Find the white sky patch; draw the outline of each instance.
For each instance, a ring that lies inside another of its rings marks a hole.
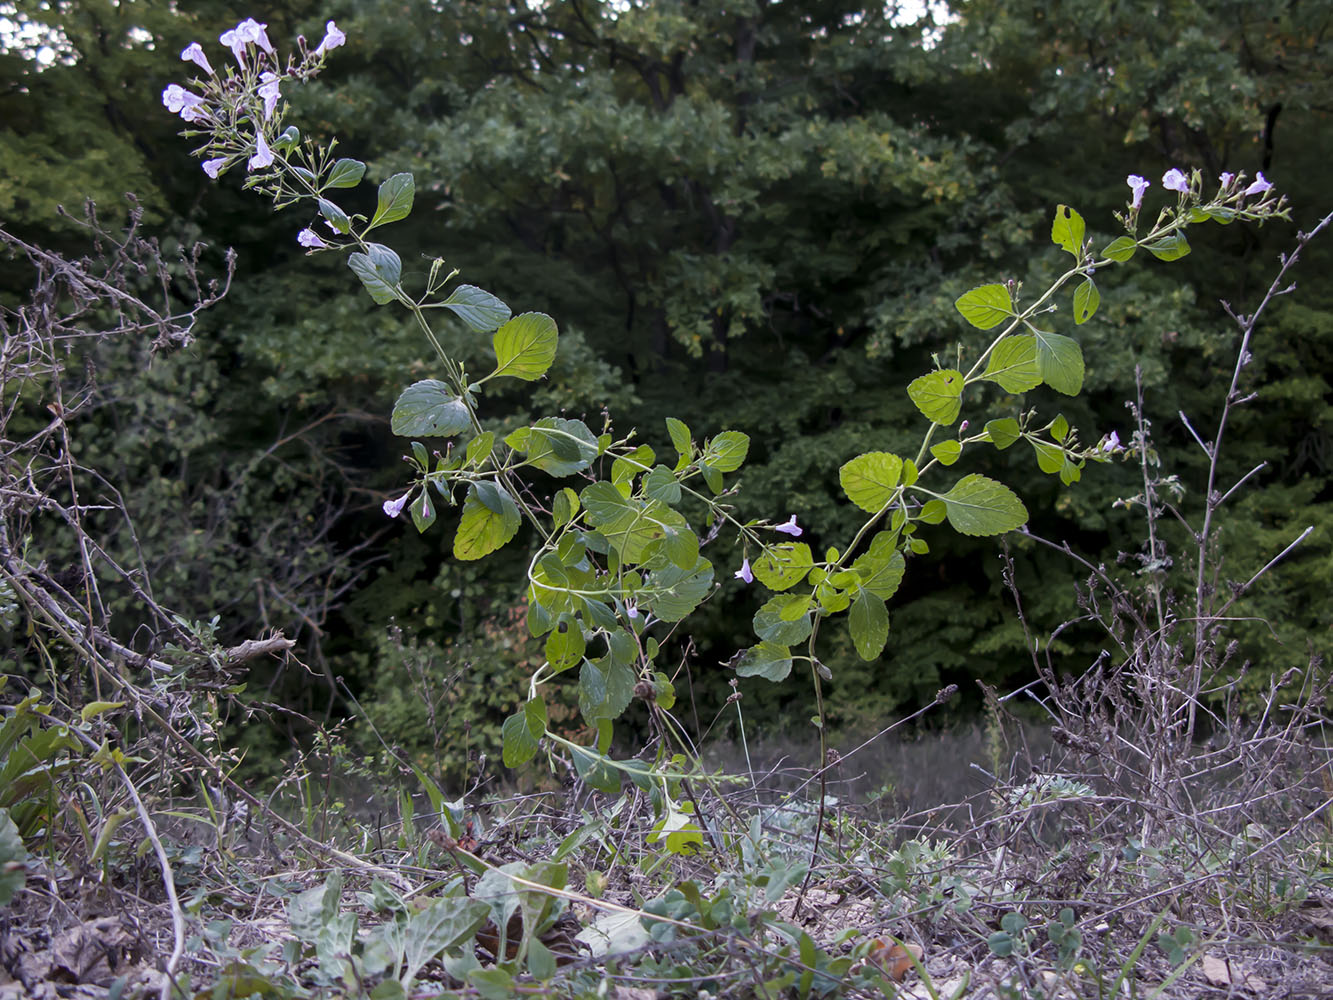
[[[63,32],[40,23],[19,16],[13,3],[0,3],[0,52],[17,54],[34,65],[39,72],[59,62],[66,64],[74,62],[73,49]]]

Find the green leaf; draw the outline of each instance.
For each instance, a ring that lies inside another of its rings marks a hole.
[[[1122,236],[1117,238],[1101,250],[1101,254],[1105,257],[1118,262],[1126,262],[1132,258],[1137,249],[1137,242],[1128,236]]]
[[[747,455],[750,440],[747,434],[736,431],[724,431],[707,442],[702,459],[719,472],[726,473],[735,471],[741,467]]]
[[[85,723],[102,714],[123,707],[126,702],[93,701],[83,706],[80,712],[81,721]]]
[[[1065,458],[1063,449],[1053,444],[1034,438],[1028,438],[1036,453],[1039,467],[1045,474],[1058,474],[1064,466]]]
[[[840,483],[847,496],[856,506],[870,513],[876,513],[890,500],[899,481],[903,463],[901,458],[893,454],[884,452],[869,452],[856,457],[842,466],[839,471]]]
[[[950,466],[958,461],[962,450],[962,444],[957,440],[947,440],[934,445],[930,450],[931,454],[944,466]]]
[[[691,435],[688,426],[680,420],[673,417],[667,417],[665,421],[669,437],[673,446],[683,461],[688,461],[690,457],[691,445]]]
[[[997,450],[1005,450],[1018,440],[1021,436],[1021,430],[1017,420],[1012,418],[1002,418],[989,421],[985,424],[984,429]]]
[[[597,456],[596,438],[582,421],[556,417],[544,417],[528,428],[521,428],[507,436],[504,442],[517,452],[526,455],[529,465],[556,477],[564,477],[587,469]]]
[[[763,641],[784,646],[793,646],[805,641],[811,634],[813,626],[811,615],[807,612],[799,614],[794,620],[785,618],[783,613],[790,609],[798,609],[809,605],[809,595],[777,595],[764,604],[753,617],[753,626],[756,636]]]
[[[580,508],[580,503],[577,493],[566,486],[556,493],[553,499],[553,515],[555,524],[557,528],[569,523],[577,514]]]
[[[852,605],[849,614],[849,629],[858,654],[864,660],[872,660],[879,656],[887,640],[889,625],[888,614],[884,600],[862,588]]]
[[[0,907],[6,906],[12,898],[25,884],[27,875],[25,865],[28,855],[17,827],[6,808],[0,808]]]
[[[998,325],[1014,315],[1012,300],[1007,286],[1003,284],[988,284],[971,289],[958,298],[955,303],[956,308],[968,323],[981,330],[988,330]]]
[[[336,232],[344,235],[350,232],[351,225],[348,217],[338,205],[320,197],[317,202],[321,214],[331,225]]]
[[[367,246],[367,253],[357,252],[351,253],[348,258],[348,265],[360,279],[374,301],[380,306],[396,299],[395,287],[401,277],[401,260],[394,251],[382,244],[372,243]]]
[[[489,483],[474,483],[469,486],[453,547],[454,557],[463,560],[477,560],[500,548],[513,538],[521,524],[521,519],[515,502],[503,488]]]
[[[764,585],[775,591],[785,591],[800,582],[814,565],[808,544],[802,543],[782,543],[771,547],[752,564],[752,573]]]
[[[379,185],[377,208],[366,231],[406,218],[410,214],[414,197],[414,179],[412,173],[402,172],[391,176]]]
[[[528,381],[534,381],[542,377],[551,366],[557,350],[558,333],[555,321],[543,313],[525,313],[511,319],[496,331],[493,340],[498,365],[492,374],[509,376]]]
[[[410,506],[410,512],[415,526],[419,533],[424,533],[437,518],[437,510],[430,498],[429,489],[423,489],[420,495]]]
[[[1037,348],[1037,365],[1043,381],[1057,391],[1067,395],[1076,395],[1081,391],[1084,375],[1084,361],[1080,346],[1071,338],[1038,330],[1035,336]]]
[[[783,681],[790,673],[792,665],[791,653],[787,647],[775,643],[761,642],[744,651],[736,669],[737,677],[760,677],[773,682]]]
[[[548,634],[544,648],[545,657],[553,670],[557,672],[567,669],[581,662],[586,650],[586,640],[579,622],[567,613],[561,615],[561,619]]]
[[[929,524],[937,524],[942,522],[947,515],[947,506],[942,500],[932,499],[923,505],[917,517],[918,521]]]
[[[897,550],[898,533],[891,531],[881,531],[875,535],[867,551],[855,560],[851,567],[860,577],[860,588],[886,601],[897,592],[905,573],[906,563],[902,553]]]
[[[1180,259],[1189,254],[1191,249],[1185,236],[1181,233],[1176,233],[1150,244],[1146,244],[1145,248],[1160,260],[1168,262]]]
[[[962,478],[942,499],[946,502],[948,520],[953,528],[961,534],[973,536],[987,536],[1000,534],[1020,527],[1028,520],[1027,510],[1017,496],[1006,486],[980,475],[974,474]]]
[[[1063,443],[1068,435],[1070,427],[1066,418],[1062,415],[1058,415],[1052,422],[1051,429],[1051,436],[1057,441]]]
[[[470,329],[478,333],[491,333],[511,318],[511,310],[504,302],[492,294],[474,285],[464,284],[455,287],[441,305],[455,313]]]
[[[710,464],[701,460],[698,467],[707,486],[714,495],[718,495],[722,493],[724,488],[722,473]]]
[[[642,478],[642,488],[645,496],[668,504],[674,504],[680,501],[681,495],[681,488],[679,482],[667,467],[658,465]]]
[[[1026,392],[1040,384],[1041,377],[1037,361],[1037,345],[1035,337],[1025,334],[1006,337],[995,346],[982,377],[998,384],[1006,391],[1012,393]]]
[[[648,576],[639,595],[643,605],[661,620],[669,622],[681,621],[694,611],[711,590],[714,576],[712,564],[707,560],[697,557],[697,538],[695,544],[696,560],[689,568],[673,565],[653,570]]]
[[[361,161],[349,158],[343,158],[335,162],[329,174],[326,185],[333,188],[349,188],[357,186],[363,178],[367,166]]]
[[[580,710],[587,722],[592,723],[599,719],[614,719],[624,712],[633,699],[633,690],[638,678],[635,664],[631,657],[637,647],[623,630],[617,629],[608,635],[608,642],[614,651],[617,644],[626,647],[624,660],[612,654],[595,661],[584,660],[580,672],[578,692]]]
[[[518,767],[532,759],[537,753],[539,746],[538,739],[533,736],[529,728],[525,708],[508,717],[502,725],[502,763],[509,768]]]
[[[1073,302],[1074,317],[1076,325],[1081,325],[1094,315],[1100,303],[1100,294],[1092,279],[1088,278],[1074,291]]]
[[[961,396],[964,386],[964,378],[961,372],[953,369],[935,371],[914,380],[908,387],[909,397],[925,417],[935,423],[948,426],[955,421],[961,408]]]
[[[442,897],[431,901],[425,908],[411,915],[403,928],[403,972],[400,978],[405,990],[409,988],[424,966],[443,952],[456,948],[469,941],[490,916],[491,908],[484,902],[453,897]]]
[[[467,408],[461,398],[453,394],[447,385],[439,380],[429,379],[414,383],[402,392],[395,403],[391,419],[391,431],[398,436],[448,437],[470,428],[471,422]]]
[[[1082,258],[1085,230],[1084,220],[1078,212],[1065,205],[1058,205],[1054,218],[1051,233],[1052,242],[1073,255],[1077,261]]]
[[[570,755],[579,778],[591,787],[610,795],[617,795],[620,791],[620,772],[607,763],[608,758],[592,749],[576,746],[570,748]],[[501,994],[506,998],[513,998],[514,992]]]

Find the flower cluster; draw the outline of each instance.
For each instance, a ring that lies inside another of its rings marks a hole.
[[[1235,191],[1237,175],[1229,172],[1221,173],[1219,180],[1220,184],[1219,197],[1238,200],[1267,193],[1274,186],[1264,176],[1263,171],[1258,171],[1255,180],[1241,191]],[[1161,183],[1164,189],[1188,196],[1191,191],[1191,178],[1178,168],[1171,168],[1164,173]],[[1131,199],[1129,205],[1131,212],[1136,212],[1140,209],[1145,191],[1152,183],[1138,174],[1131,174],[1125,180],[1131,191]]]
[[[267,25],[249,17],[219,36],[219,42],[230,50],[238,68],[227,67],[221,75],[215,70],[200,43],[192,42],[180,53],[182,61],[193,63],[208,76],[195,82],[202,94],[173,83],[166,87],[162,95],[163,105],[188,123],[200,126],[211,139],[201,152],[221,154],[206,157],[201,164],[208,177],[216,179],[232,164],[244,158],[249,172],[266,170],[274,164],[281,93],[283,80],[313,76],[327,54],[346,43],[347,35],[331,20],[327,22],[324,38],[313,51],[307,51],[304,39],[299,39],[301,59],[289,60],[285,72],[267,32]]]

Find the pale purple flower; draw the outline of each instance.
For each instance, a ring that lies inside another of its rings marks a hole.
[[[344,44],[346,40],[346,34],[338,29],[334,21],[330,20],[326,25],[326,34],[314,53],[317,58],[326,55],[334,49]]]
[[[1131,209],[1136,210],[1140,208],[1144,193],[1149,186],[1151,182],[1138,175],[1130,175],[1127,177],[1126,182],[1132,189]]]
[[[265,72],[261,74],[262,82],[258,89],[258,95],[264,100],[264,116],[266,120],[272,116],[281,95],[279,91],[280,79],[275,73]]]
[[[311,228],[308,227],[301,230],[298,236],[298,242],[301,246],[313,249],[325,249],[329,245]]]
[[[195,63],[210,75],[214,75],[214,71],[199,43],[195,42],[186,47],[181,53],[181,59],[184,61],[191,61]]]
[[[265,141],[263,134],[259,133],[257,137],[256,151],[248,161],[248,171],[270,167],[274,160],[274,155]]]
[[[396,500],[388,500],[384,501],[382,508],[385,514],[391,518],[397,518],[407,504],[411,496],[411,490]]]
[[[803,531],[796,523],[796,515],[792,514],[787,522],[775,526],[776,531],[795,537],[800,537]]]
[[[1113,454],[1124,450],[1118,435],[1118,432],[1112,431],[1102,443],[1098,450],[1105,454]]]
[[[222,34],[219,41],[231,49],[238,63],[244,64],[245,47],[249,44],[256,44],[269,54],[274,54],[275,51],[266,34],[266,24],[261,24],[248,17],[234,28]]]
[[[1251,195],[1262,194],[1272,189],[1273,185],[1266,179],[1261,171],[1256,173],[1256,180],[1247,187],[1244,194],[1248,196]]]
[[[171,84],[162,92],[162,102],[169,111],[179,114],[184,120],[194,122],[199,116],[197,110],[205,105],[204,99],[176,84]]]
[[[207,160],[202,163],[203,169],[209,177],[215,180],[218,178],[220,172],[227,163],[227,157],[220,157]]]
[[[734,573],[734,578],[742,579],[746,584],[753,583],[754,578],[748,557],[746,556],[740,569]]]
[[[1235,174],[1228,172],[1223,172],[1219,178],[1220,186],[1224,189],[1229,187],[1235,179]]]
[[[631,600],[625,602],[625,608],[626,616],[631,619],[637,619],[640,615],[640,613],[635,602]]]
[[[1163,176],[1162,181],[1163,187],[1167,190],[1175,191],[1181,193],[1189,193],[1189,181],[1185,174],[1180,170],[1175,168],[1170,168]]]

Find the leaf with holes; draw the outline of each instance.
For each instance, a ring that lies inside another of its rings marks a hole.
[[[925,417],[935,423],[948,426],[955,421],[961,408],[961,397],[964,386],[964,378],[961,372],[951,369],[935,371],[914,380],[908,387],[909,397]]]
[[[1071,254],[1079,261],[1082,257],[1085,232],[1085,222],[1079,213],[1066,205],[1058,205],[1054,218],[1051,233],[1052,242]]]
[[[1100,302],[1100,294],[1093,281],[1090,277],[1084,281],[1074,292],[1073,301],[1074,316],[1076,325],[1081,325],[1093,316],[1097,310]]]

